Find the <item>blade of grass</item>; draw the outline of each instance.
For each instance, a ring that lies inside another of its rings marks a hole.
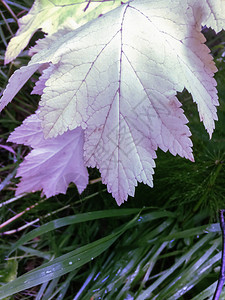
[[[130,290],[136,289],[140,282],[147,272],[149,264],[156,251],[160,248],[161,242],[156,241],[155,237],[161,235],[165,236],[172,231],[171,225],[174,224],[175,219],[171,219],[167,218],[167,220],[163,222],[163,227],[160,220],[156,223],[161,224],[155,228],[156,225],[154,221],[140,227],[141,229],[141,236],[139,226],[136,230],[132,230],[132,234],[128,233],[121,237],[119,245],[116,249],[112,249],[108,257],[104,263],[100,263],[101,267],[94,280],[90,285],[86,294],[82,295],[81,299],[89,299],[93,296],[96,300],[100,297],[115,300],[126,299]],[[126,256],[119,253],[123,252],[125,248]]]
[[[89,221],[103,218],[107,218],[127,216],[138,213],[141,210],[139,209],[117,209],[113,210],[97,211],[87,213],[79,214],[58,219],[51,221],[33,230],[22,237],[13,245],[9,255],[17,249],[21,245],[22,245],[30,240],[34,239],[34,238],[43,234],[62,227],[65,226]],[[160,212],[156,212],[150,213],[140,219],[140,222],[145,222],[156,219],[171,216],[175,214],[164,211]]]
[[[59,281],[60,277],[56,277],[58,278],[54,278],[50,283],[44,294],[42,298],[42,300],[49,300],[51,297]]]
[[[33,256],[41,257],[47,260],[50,260],[52,256],[52,255],[49,254],[49,253],[34,249],[29,247],[21,246],[18,248],[28,254],[31,254]],[[12,259],[11,257],[10,259]]]
[[[186,261],[190,259],[190,258],[195,252],[212,238],[213,234],[211,233],[210,233],[206,235],[200,240],[184,255],[180,258],[178,260],[175,264],[171,267],[149,287],[140,294],[138,296],[136,299],[139,300],[143,300],[148,298],[153,293],[151,292],[158,288],[159,285],[167,278],[179,267]]]
[[[42,297],[46,288],[49,283],[50,282],[46,282],[42,284],[40,289],[35,299],[36,300],[41,300]]]
[[[173,280],[174,284],[172,283],[168,285],[166,289],[160,293],[161,298],[162,297],[168,295],[173,295],[167,299],[172,300],[177,299],[180,297],[192,288],[193,288],[193,283],[197,284],[201,279],[201,274],[204,269],[204,276],[206,275],[205,262],[207,262],[208,269],[209,268],[211,268],[212,264],[213,263],[209,264],[209,258],[213,252],[217,249],[221,242],[218,238],[213,244],[191,267],[187,268],[186,267],[183,273],[182,272],[182,277],[178,276]],[[216,263],[221,256],[221,253],[217,253],[216,256]]]
[[[94,268],[85,281],[80,289],[76,295],[73,299],[74,300],[78,300],[83,292],[87,287],[90,282],[93,278],[96,272],[96,268]]]
[[[209,224],[186,230],[173,233],[165,237],[163,240],[168,241],[166,240],[170,240],[187,237],[196,236],[207,233],[212,232],[220,232],[221,230],[219,226],[219,223],[215,223],[210,225]]]
[[[14,280],[13,282],[5,285],[0,288],[0,299],[10,296],[18,292],[32,287],[43,283],[56,278],[74,270],[93,260],[94,258],[98,256],[111,246],[123,233],[135,223],[136,223],[137,217],[136,217],[130,221],[123,226],[119,228],[113,233],[105,237],[88,244],[55,259],[50,262],[46,263],[30,272],[27,273]]]
[[[51,299],[55,299],[53,297],[59,293],[59,294],[56,299],[56,300],[60,300],[64,299],[64,297],[68,289],[71,282],[71,281],[75,275],[76,275],[77,271],[74,271],[70,273],[67,278],[64,282],[65,283],[61,283],[61,285],[52,296],[49,300]]]
[[[193,298],[192,300],[201,300],[210,299],[212,296],[216,288],[217,282],[218,281],[216,281],[200,293]]]

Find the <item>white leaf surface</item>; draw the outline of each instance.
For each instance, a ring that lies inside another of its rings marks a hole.
[[[202,24],[212,28],[217,32],[221,31],[224,27],[225,6],[224,0],[206,0],[204,1],[195,1],[194,4],[196,13],[195,15],[200,17],[201,15],[200,22]]]
[[[19,28],[15,36],[10,41],[8,45],[5,57],[5,65],[17,57],[22,50],[26,47],[34,33],[39,29],[48,34],[51,35],[59,30],[63,28],[73,30],[104,13],[120,5],[120,0],[106,1],[90,1],[89,4],[83,0],[35,0],[33,5],[28,14],[18,20]]]
[[[136,73],[135,80],[141,81],[144,89],[148,90],[160,87],[159,93],[169,98],[174,96],[177,91],[182,91],[185,86],[192,94],[195,102],[197,102],[200,118],[203,122],[210,136],[215,128],[214,122],[217,118],[215,105],[218,105],[217,94],[213,77],[216,68],[208,49],[204,44],[205,39],[196,23],[195,15],[189,16],[187,13],[189,6],[184,4],[182,10],[178,5],[178,1],[174,1],[169,7],[165,0],[156,3],[151,1],[135,1],[121,7],[93,22],[91,26],[86,26],[62,38],[63,50],[59,45],[59,40],[51,59],[55,65],[51,78],[46,83],[47,87],[41,101],[41,116],[45,129],[45,135],[51,137],[61,134],[68,129],[72,129],[80,125],[85,126],[86,121],[91,113],[91,107],[97,96],[103,99],[114,96],[119,87],[120,78],[126,78],[126,82],[131,86],[134,80],[129,78],[130,73],[126,72],[127,65],[130,65],[132,70]],[[49,50],[45,54],[52,56]],[[38,58],[42,58],[42,52]],[[136,22],[132,22],[134,18]]]
[[[152,177],[157,148],[185,157],[193,161],[191,135],[180,103],[175,94],[185,88],[191,93],[199,111],[200,119],[211,137],[217,119],[216,108],[218,101],[215,81],[213,75],[217,70],[207,47],[204,43],[205,39],[201,32],[201,24],[211,26],[217,31],[224,27],[225,21],[219,9],[224,10],[224,2],[220,0],[213,1],[179,0],[170,1],[162,0],[134,0],[87,24],[72,32],[66,33],[57,38],[51,37],[40,43],[40,51],[34,55],[28,67],[49,63],[48,67],[40,79],[39,86],[42,93],[39,117],[42,121],[45,138],[55,138],[82,126],[85,135],[84,148],[85,165],[99,168],[104,182],[119,204],[126,200],[128,195],[134,196],[134,189],[139,181],[152,186]],[[6,95],[11,83],[10,82],[3,97],[3,103],[10,101]]]

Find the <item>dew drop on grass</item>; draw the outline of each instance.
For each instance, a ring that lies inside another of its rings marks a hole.
[[[190,286],[184,286],[181,290],[179,294],[181,296],[184,294],[193,287],[192,285]]]
[[[70,261],[69,264],[70,265],[74,264]]]
[[[76,260],[80,261],[80,258],[79,258]]]
[[[50,274],[51,272],[51,270],[47,270],[46,273],[46,274]]]

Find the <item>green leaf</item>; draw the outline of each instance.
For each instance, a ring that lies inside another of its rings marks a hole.
[[[13,281],[17,276],[18,263],[16,259],[10,259],[3,265],[5,266],[1,268],[0,273],[0,282],[8,283],[9,282]]]

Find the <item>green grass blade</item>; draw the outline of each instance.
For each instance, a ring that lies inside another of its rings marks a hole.
[[[118,217],[127,215],[136,214],[141,210],[139,209],[131,209],[119,210],[114,209],[116,210],[104,211],[97,211],[80,214],[75,215],[62,218],[51,221],[33,230],[22,237],[14,244],[9,254],[9,255],[16,250],[20,246],[36,237],[46,233],[62,227],[70,225],[99,219],[103,218]]]
[[[141,212],[139,208],[136,209],[118,209],[101,211],[97,211],[70,216],[54,220],[47,223],[33,230],[22,237],[15,243],[13,245],[9,255],[16,250],[20,246],[36,237],[59,228],[70,225],[99,219],[103,218],[107,218],[127,216]],[[164,211],[160,211],[158,212],[153,212],[140,217],[140,223],[148,222],[152,220],[165,217],[172,216],[174,217],[174,214]]]
[[[49,260],[51,259],[51,255],[48,253],[38,250],[28,247],[23,246],[19,246],[19,249],[30,255],[45,258],[43,259]]]
[[[191,237],[192,236],[196,236],[207,233],[214,232],[221,232],[221,229],[219,223],[215,223],[210,225],[205,225],[194,228],[193,228],[186,230],[173,233],[164,238],[165,241],[174,239]]]
[[[50,262],[46,263],[32,271],[25,274],[21,276],[12,282],[5,285],[0,288],[0,299],[10,296],[18,292],[32,287],[54,279],[78,268],[91,261],[102,253],[112,245],[118,238],[122,234],[136,222],[137,217],[118,229],[113,233],[94,242],[88,244],[55,259]]]
[[[162,296],[169,295],[173,295],[168,298],[168,300],[173,300],[178,299],[184,294],[192,288],[202,279],[207,275],[207,269],[209,270],[211,269],[213,264],[219,261],[221,257],[221,253],[217,253],[213,258],[214,261],[209,263],[209,258],[212,254],[218,247],[221,243],[221,239],[216,239],[218,240],[215,240],[212,246],[198,259],[196,261],[190,268],[186,268],[183,272],[182,277],[178,276],[171,285],[170,288],[168,285],[168,288],[164,291],[163,290]],[[169,292],[167,291],[166,290],[169,290]]]
[[[217,285],[217,281],[216,281],[200,293],[193,298],[192,300],[203,300],[210,299],[213,295]],[[224,291],[221,293],[221,299],[225,299],[223,298],[222,297],[225,297],[225,293]]]
[[[44,293],[47,286],[48,286],[49,282],[46,282],[42,284],[40,289],[36,297],[36,300],[41,300],[42,297]]]
[[[179,258],[177,262],[172,266],[161,276],[151,285],[145,290],[135,299],[140,300],[148,299],[152,292],[153,291],[167,278],[176,270],[186,261],[190,259],[193,254],[201,247],[205,244],[211,239],[212,239],[212,233],[210,233],[206,235],[193,246],[186,254]]]

